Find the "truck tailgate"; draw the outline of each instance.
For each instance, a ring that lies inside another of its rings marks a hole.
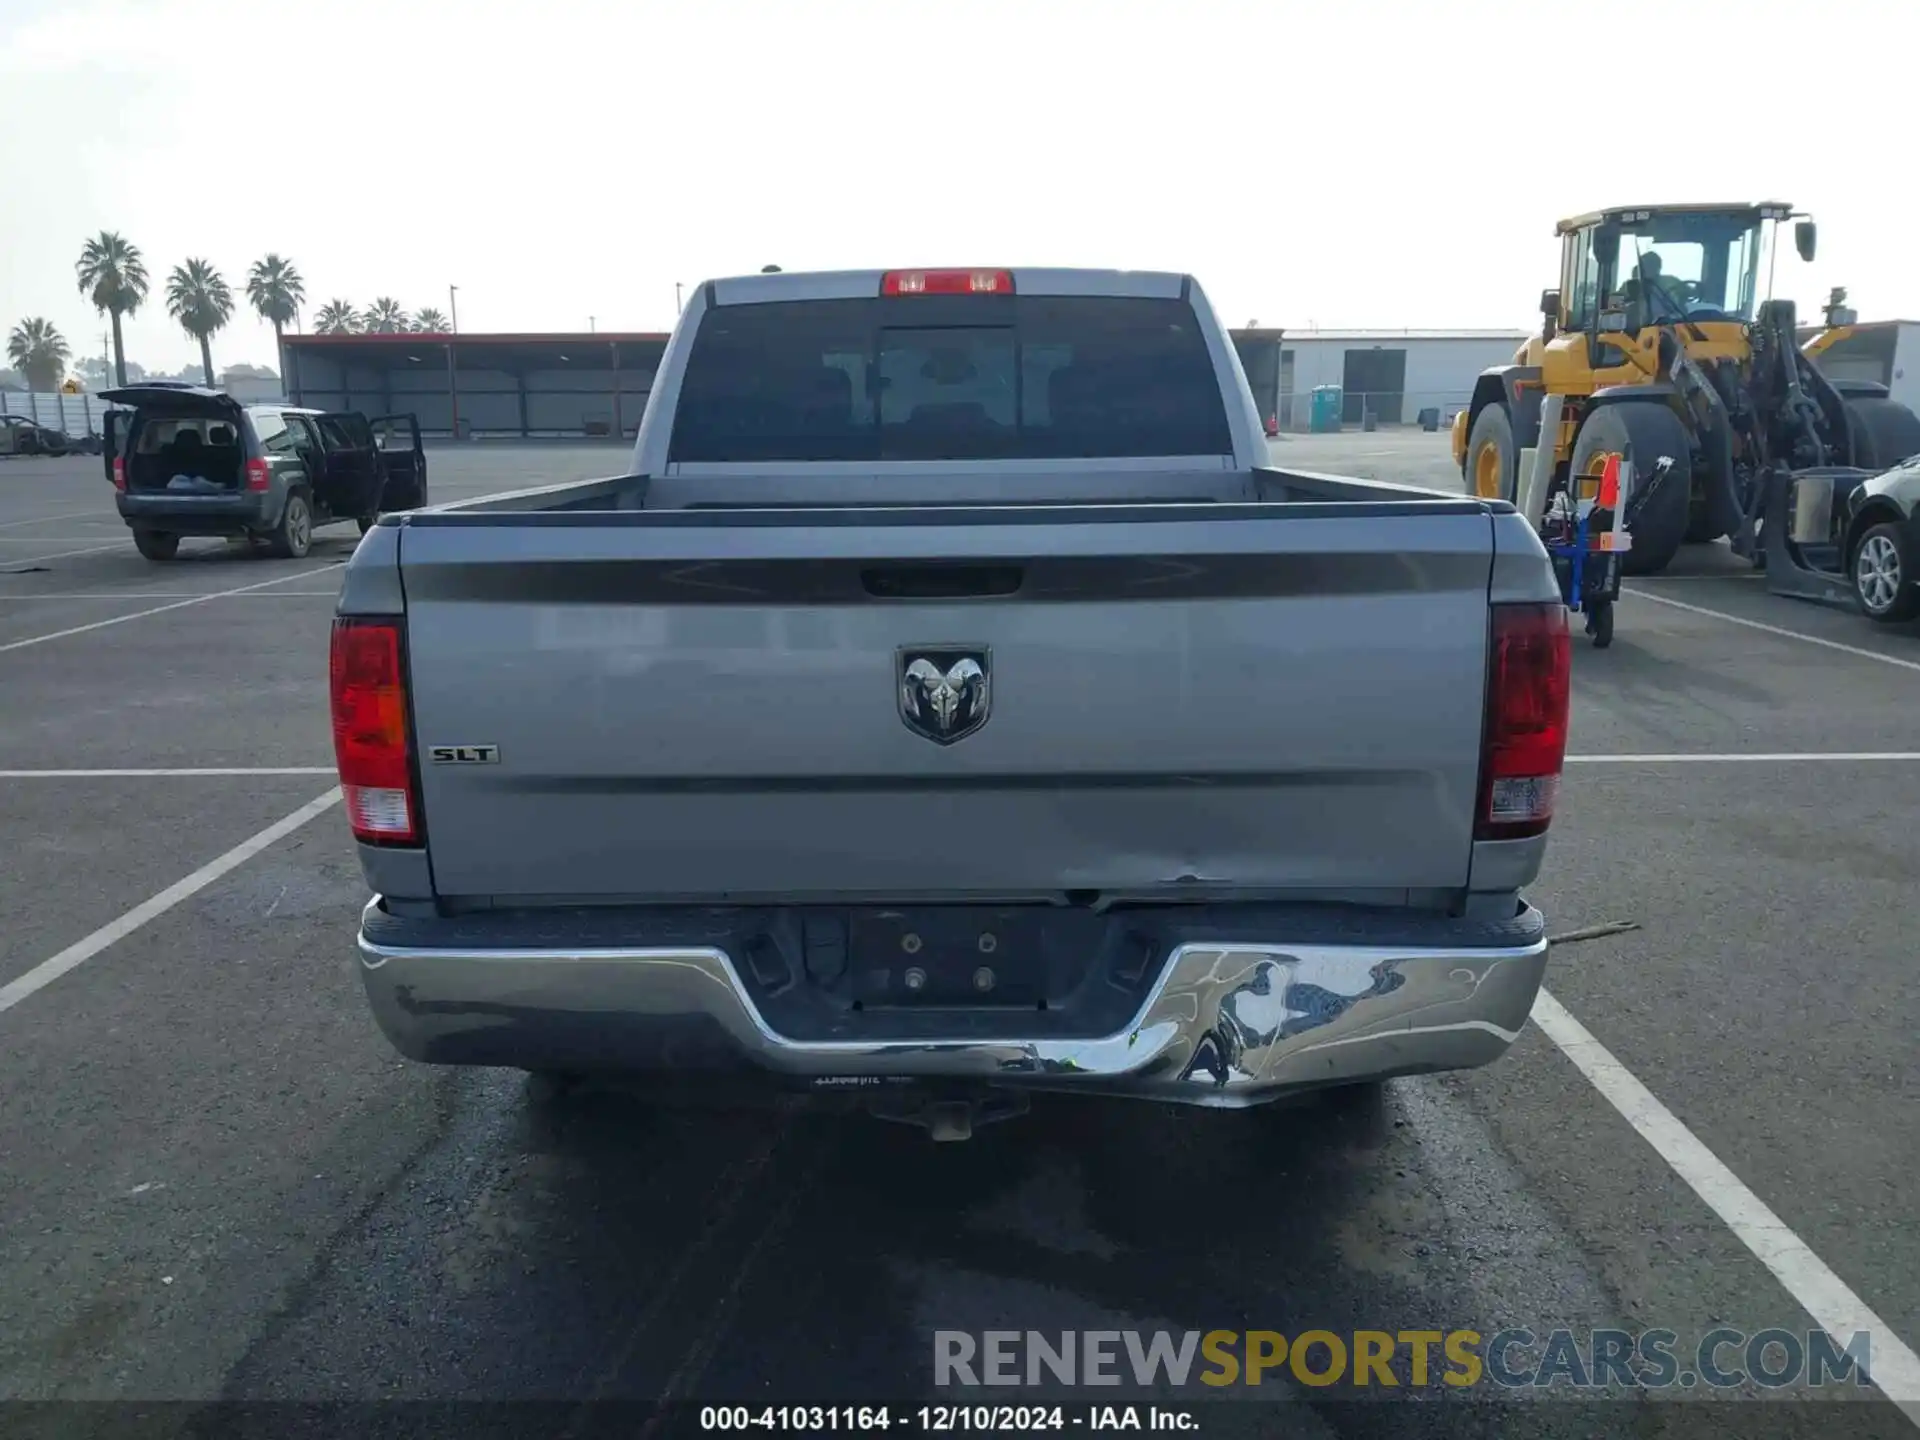
[[[1468,877],[1482,723],[1492,539],[1489,517],[1468,507],[1402,502],[1363,506],[1086,507],[1081,510],[423,515],[402,528],[400,555],[427,843],[437,893],[518,903],[612,900],[1102,895],[1463,887]],[[978,719],[966,659],[985,677],[985,721],[959,741],[939,732],[940,712],[960,731]]]

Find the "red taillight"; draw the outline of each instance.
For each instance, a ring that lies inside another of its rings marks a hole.
[[[126,491],[126,479],[125,462],[123,458],[117,456],[113,459],[112,468],[112,475],[114,487],[120,491]]]
[[[253,492],[266,492],[270,487],[270,476],[268,463],[265,459],[255,458],[247,461],[244,466],[246,490]]]
[[[882,276],[882,296],[981,294],[1014,294],[1013,274],[1008,270],[952,270],[921,270],[888,272]]]
[[[420,839],[417,794],[413,783],[408,731],[408,710],[399,621],[384,619],[336,618],[329,655],[332,722],[338,771],[352,831],[359,840],[389,844],[416,844]]]
[[[1571,645],[1566,608],[1559,604],[1497,604],[1492,608],[1491,647],[1476,840],[1520,839],[1545,833],[1551,822],[1565,757],[1570,699]]]

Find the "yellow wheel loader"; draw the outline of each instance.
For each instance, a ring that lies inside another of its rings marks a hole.
[[[1454,418],[1451,446],[1470,493],[1532,507],[1535,524],[1554,493],[1590,498],[1610,455],[1632,453],[1642,473],[1671,458],[1664,484],[1647,489],[1639,514],[1628,501],[1632,545],[1622,558],[1625,574],[1664,571],[1682,544],[1731,537],[1734,550],[1767,569],[1771,589],[1828,599],[1851,557],[1852,494],[1866,477],[1920,451],[1920,418],[1871,380],[1826,378],[1814,360],[1854,319],[1831,305],[1826,329],[1799,344],[1793,302],[1766,298],[1786,224],[1802,260],[1814,258],[1815,222],[1783,202],[1622,207],[1562,220],[1561,284],[1541,295],[1542,328],[1505,364],[1479,375],[1470,405]]]

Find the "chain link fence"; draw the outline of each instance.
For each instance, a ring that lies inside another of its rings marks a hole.
[[[1280,433],[1326,433],[1349,430],[1425,428],[1444,432],[1457,413],[1469,406],[1472,390],[1375,392],[1333,390],[1301,392],[1278,397],[1278,409],[1261,418]]]

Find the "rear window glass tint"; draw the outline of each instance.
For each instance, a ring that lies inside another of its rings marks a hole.
[[[721,307],[705,316],[695,337],[676,412],[669,459],[676,462],[1101,458],[1229,453],[1231,441],[1221,388],[1192,307],[1181,301],[1153,299],[1013,296],[811,301]]]

